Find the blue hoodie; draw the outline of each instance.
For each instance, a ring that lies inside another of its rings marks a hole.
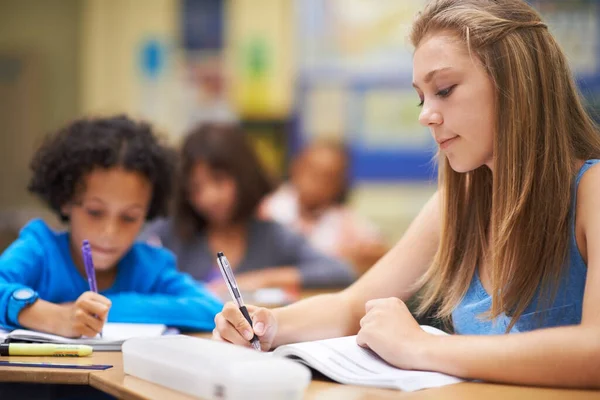
[[[112,303],[108,316],[108,322],[157,323],[189,330],[210,330],[214,328],[214,316],[221,310],[222,304],[203,287],[186,274],[177,271],[175,258],[169,251],[141,243],[135,243],[119,262],[114,285],[99,293],[110,299]],[[42,220],[33,220],[23,228],[17,240],[8,247],[0,257],[0,326],[9,329],[20,327],[17,319],[20,308],[11,295],[17,289],[30,288],[37,292],[41,299],[57,304],[74,301],[89,288],[87,281],[76,268],[70,253],[69,232],[53,232]]]

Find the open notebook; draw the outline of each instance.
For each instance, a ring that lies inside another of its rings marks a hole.
[[[15,342],[30,342],[49,343],[72,344],[83,344],[92,346],[95,351],[120,351],[122,343],[128,339],[136,337],[157,337],[170,332],[165,325],[155,324],[110,323],[106,323],[103,330],[103,337],[85,338],[85,337],[74,339],[40,332],[21,329],[14,330],[8,333],[0,334],[0,337],[4,337],[4,341]]]
[[[281,346],[275,350],[274,354],[294,359],[318,371],[324,375],[340,383],[384,388],[399,389],[405,391],[412,391],[462,382],[462,379],[436,372],[402,370],[388,364],[373,352],[356,345],[356,336],[345,337],[293,344]],[[446,333],[430,326],[421,326],[428,333],[445,335]]]

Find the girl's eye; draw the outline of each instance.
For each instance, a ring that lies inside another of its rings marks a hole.
[[[453,85],[445,89],[439,90],[435,95],[441,98],[447,98],[452,92],[456,86],[457,85]],[[418,107],[422,107],[424,103],[424,98],[420,98],[420,102],[418,105]]]
[[[457,85],[453,85],[445,89],[443,89],[437,92],[436,95],[443,98],[448,97],[456,86]]]

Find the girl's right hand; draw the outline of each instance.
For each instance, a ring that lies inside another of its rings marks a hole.
[[[90,337],[94,337],[101,332],[107,318],[109,310],[111,306],[111,301],[106,297],[96,293],[89,291],[84,293],[73,303],[61,305],[63,316],[62,320],[64,323],[60,330],[59,335],[67,337],[78,337],[83,336]]]
[[[253,327],[252,329],[249,324],[235,303],[227,302],[222,311],[215,316],[215,323],[216,327],[213,331],[213,339],[227,342],[248,347],[252,347],[250,341],[253,336],[253,330],[260,340],[262,350],[267,351],[271,349],[278,327],[277,321],[273,312],[269,309],[248,305],[247,308],[252,319]]]

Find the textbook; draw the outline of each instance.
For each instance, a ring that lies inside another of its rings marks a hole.
[[[273,354],[292,359],[316,370],[331,379],[340,383],[347,384],[412,391],[463,382],[463,379],[436,372],[403,370],[390,365],[370,350],[358,346],[356,342],[356,335],[338,338],[284,345],[274,350]],[[429,326],[421,326],[423,330],[433,334],[446,335],[445,332]]]
[[[5,342],[27,342],[42,343],[75,344],[88,345],[92,346],[95,351],[120,351],[124,341],[135,337],[157,337],[165,334],[170,333],[165,325],[157,324],[110,323],[104,325],[102,338],[98,336],[93,338],[81,337],[83,338],[68,338],[56,335],[40,332],[22,329],[17,329],[8,333],[0,334],[0,338],[4,338]]]

